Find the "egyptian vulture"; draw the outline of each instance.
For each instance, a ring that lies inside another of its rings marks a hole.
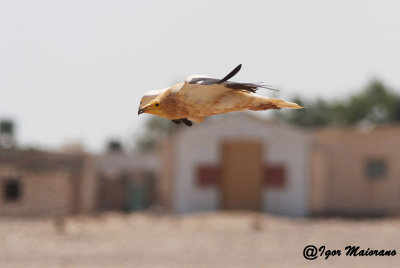
[[[240,83],[227,81],[239,72],[241,68],[241,64],[222,79],[211,78],[204,76],[190,76],[184,82],[178,83],[168,88],[149,91],[142,97],[137,115],[144,113],[148,113],[169,119],[178,124],[182,122],[189,126],[193,125],[191,121],[198,123],[204,121],[204,118],[209,116],[236,111],[253,110],[253,111],[285,108],[300,109],[302,107],[295,103],[286,101],[279,99],[266,97],[256,94],[256,91],[261,88],[271,88],[262,84],[252,83]]]

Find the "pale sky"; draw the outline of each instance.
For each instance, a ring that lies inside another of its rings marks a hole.
[[[280,97],[287,98],[294,96],[336,98],[356,91],[374,76],[380,78],[394,89],[400,90],[400,1],[190,1],[50,1],[10,1],[0,1],[0,118],[11,118],[17,121],[17,136],[19,144],[55,148],[64,143],[79,140],[91,151],[101,151],[106,140],[115,137],[127,141],[140,131],[144,122],[150,115],[137,115],[138,104],[143,93],[149,90],[163,88],[194,74],[222,77],[239,63],[243,64],[242,71],[232,80],[240,82],[264,82],[281,90]],[[271,91],[264,91],[265,96]]]

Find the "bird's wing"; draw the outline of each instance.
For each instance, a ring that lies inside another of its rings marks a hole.
[[[234,90],[243,90],[255,93],[259,88],[264,88],[274,90],[276,90],[268,86],[264,85],[260,83],[240,83],[228,81],[230,79],[234,76],[239,72],[241,68],[241,64],[240,64],[222,79],[213,78],[205,76],[196,75],[192,76],[190,76],[185,80],[185,84],[191,84],[206,85],[208,86],[218,84],[224,85],[227,88]]]
[[[181,95],[198,103],[200,103],[204,100],[218,98],[228,92],[233,91],[239,91],[244,94],[248,93],[249,94],[255,93],[257,89],[262,88],[267,88],[266,86],[257,84],[249,83],[241,83],[231,82],[227,81],[222,83],[218,83],[219,80],[214,78],[200,77],[195,77],[197,78],[187,79],[180,87],[175,90],[181,94]]]
[[[231,90],[221,84],[216,83],[212,84],[190,83],[185,82],[181,88],[176,92],[185,99],[185,102],[189,101],[195,103],[200,104],[207,101],[217,98],[222,95]]]
[[[192,84],[201,84],[205,85],[220,84],[227,81],[234,76],[239,72],[241,68],[241,64],[239,64],[239,65],[223,78],[222,79],[218,79],[205,76],[197,75],[189,76],[186,80],[185,82]]]
[[[166,89],[153,90],[145,93],[142,98],[140,102],[140,107],[138,108],[142,108],[145,105],[147,104],[158,96],[162,93],[168,89],[169,88],[164,88]]]
[[[243,90],[255,93],[258,89],[263,88],[272,90],[277,91],[277,90],[269,86],[259,83],[241,83],[229,81],[226,81],[221,83],[219,79],[206,77],[204,76],[191,76],[186,79],[185,83],[189,84],[210,85],[216,85],[216,84],[225,86],[227,88],[233,90]]]

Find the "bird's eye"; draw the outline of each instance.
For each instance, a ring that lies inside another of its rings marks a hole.
[[[159,107],[159,103],[156,103],[155,106],[158,107]]]

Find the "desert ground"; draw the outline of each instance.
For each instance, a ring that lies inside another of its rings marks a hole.
[[[0,267],[231,267],[400,267],[400,218],[370,219],[344,219],[340,218],[320,219],[297,219],[245,212],[221,212],[176,216],[168,214],[139,213],[133,214],[106,214],[90,217],[71,217],[64,220],[42,219],[0,218]],[[348,245],[356,245],[362,248],[397,250],[397,256],[367,256],[361,257],[345,256],[344,248]],[[325,245],[326,249],[343,251],[341,256],[319,257],[314,260],[306,260],[303,256],[303,248],[311,243],[318,247]]]

